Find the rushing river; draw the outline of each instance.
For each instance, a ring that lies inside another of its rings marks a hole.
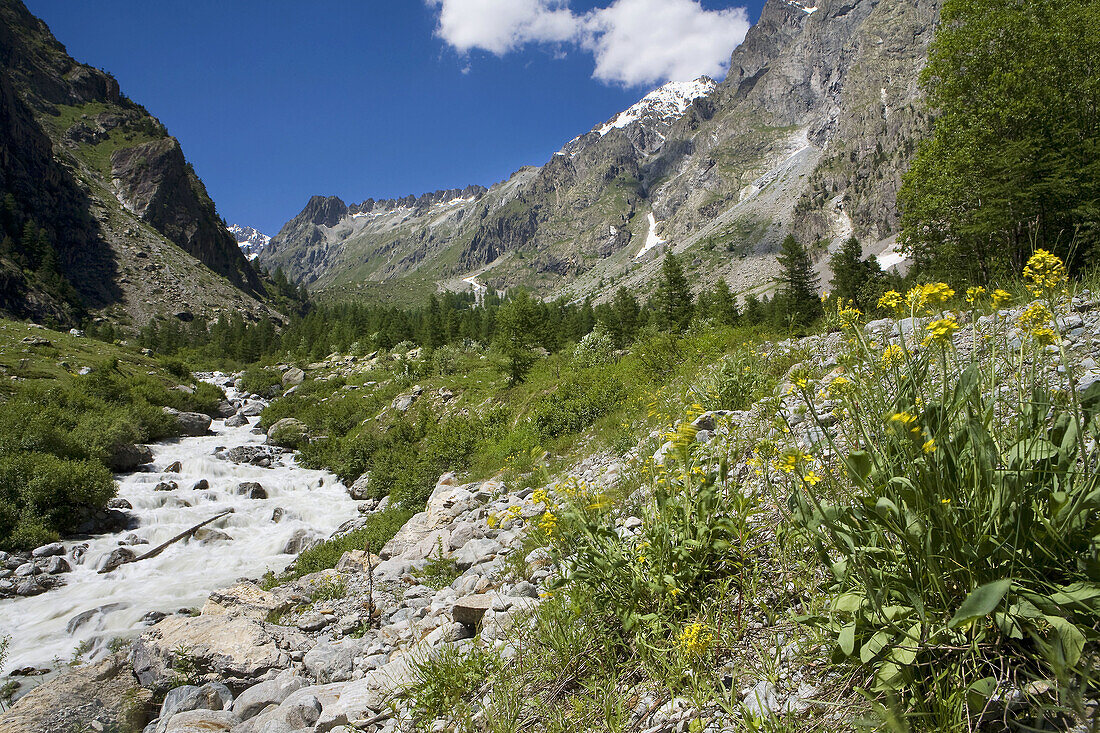
[[[229,508],[234,512],[208,526],[230,538],[175,543],[154,558],[123,565],[106,575],[95,572],[100,559],[109,554],[130,531],[64,543],[68,548],[87,541],[88,549],[82,564],[63,576],[67,584],[34,597],[0,600],[0,634],[12,637],[3,672],[28,667],[56,667],[58,659],[67,662],[82,641],[96,657],[114,637],[132,637],[147,627],[142,618],[154,611],[171,613],[181,608],[200,608],[210,592],[244,577],[259,577],[269,570],[281,570],[294,556],[282,552],[290,539],[303,531],[321,539],[358,513],[356,504],[333,474],[298,467],[289,453],[280,456],[284,465],[266,468],[215,458],[216,449],[263,444],[266,437],[250,433],[258,418],[251,417],[247,426],[227,427],[224,420],[214,420],[209,435],[151,445],[155,460],[145,471],[118,477],[118,496],[130,502],[139,526],[131,532],[150,543],[131,548],[139,555]],[[267,492],[267,499],[252,499],[236,494],[241,482],[259,482]],[[160,482],[177,482],[179,490],[154,491]],[[196,491],[191,488],[202,479],[209,481],[209,489]],[[242,397],[231,387],[225,392],[232,401]],[[177,460],[181,465],[179,472],[165,472]],[[280,521],[272,521],[277,507],[283,510]],[[85,620],[72,621],[83,613]]]

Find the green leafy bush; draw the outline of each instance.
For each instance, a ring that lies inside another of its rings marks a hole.
[[[532,407],[528,419],[539,439],[545,441],[565,435],[580,432],[594,423],[602,416],[611,413],[622,403],[626,396],[625,385],[611,369],[604,368],[583,371],[568,378],[552,393],[541,399]]]
[[[371,516],[363,528],[326,541],[299,554],[295,561],[279,579],[284,580],[299,578],[305,575],[334,567],[344,552],[352,550],[365,550],[369,546],[372,552],[377,552],[412,516],[413,512],[395,508]]]
[[[282,375],[277,369],[255,365],[251,365],[241,375],[241,389],[249,393],[267,396],[274,396],[282,386]]]
[[[78,508],[82,506],[100,507],[116,494],[111,472],[98,462],[86,460],[67,460],[50,454],[23,452],[0,456],[0,545],[24,549],[32,548],[57,539],[60,533],[73,530],[80,519]]]

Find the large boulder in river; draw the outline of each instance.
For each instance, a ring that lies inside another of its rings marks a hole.
[[[185,436],[199,436],[206,435],[209,430],[212,420],[210,416],[201,413],[191,412],[180,412],[165,406],[164,411],[174,417],[177,423],[180,433]]]
[[[249,424],[248,418],[239,412],[226,419],[225,423],[226,427],[238,427],[245,426]]]
[[[153,697],[150,691],[142,688],[129,667],[125,654],[116,654],[93,666],[64,668],[61,674],[29,692],[15,703],[0,719],[0,733],[70,733],[75,730],[140,731],[148,721],[148,710]]]
[[[294,418],[283,418],[274,423],[268,431],[267,436],[268,442],[274,445],[290,449],[297,449],[309,442],[309,429],[305,424]]]
[[[122,473],[135,471],[138,467],[153,462],[153,452],[148,446],[131,444],[122,444],[115,447],[107,463],[113,472]]]
[[[288,668],[291,662],[289,654],[281,649],[275,637],[259,622],[242,616],[220,615],[203,615],[196,617],[171,616],[161,621],[143,634],[135,643],[133,649],[134,672],[142,685],[163,689],[174,679],[174,666],[178,663],[177,652],[186,648],[188,661],[201,673],[212,673],[231,687],[243,686],[255,681],[270,670]]]

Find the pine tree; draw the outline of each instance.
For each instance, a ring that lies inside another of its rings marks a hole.
[[[732,326],[736,324],[738,319],[738,313],[736,301],[731,292],[728,284],[723,277],[716,283],[710,294],[710,316],[720,324],[726,326]]]
[[[862,247],[854,236],[846,240],[841,247],[830,258],[829,262],[832,273],[832,278],[830,286],[832,295],[842,300],[858,302],[858,294],[868,275],[868,266],[862,259]]]
[[[614,316],[613,326],[611,331],[618,347],[624,348],[633,342],[639,327],[639,317],[640,309],[637,299],[625,288],[620,286],[616,292],[611,305]]]
[[[777,278],[785,304],[788,321],[794,325],[808,325],[822,314],[821,302],[818,293],[818,280],[808,251],[793,235],[789,235],[782,244],[778,258],[783,274]]]
[[[513,384],[523,381],[536,358],[532,350],[535,344],[535,330],[537,323],[537,311],[533,302],[527,293],[522,289],[515,292],[510,300],[500,308],[496,321],[496,343],[507,360],[509,379]]]
[[[679,333],[687,329],[693,316],[694,305],[691,292],[679,261],[671,252],[664,257],[661,274],[653,299],[654,313],[657,326],[663,330]]]

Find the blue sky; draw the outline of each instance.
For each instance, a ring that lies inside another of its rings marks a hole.
[[[500,181],[522,165],[541,165],[566,141],[623,110],[658,83],[725,60],[749,23],[756,20],[763,0],[733,3],[690,0],[608,0],[584,2],[560,0],[314,0],[308,4],[283,0],[186,0],[124,1],[24,0],[31,11],[45,21],[75,59],[113,72],[126,95],[145,106],[177,137],[227,222],[254,226],[272,235],[315,194],[338,195],[348,203]]]

